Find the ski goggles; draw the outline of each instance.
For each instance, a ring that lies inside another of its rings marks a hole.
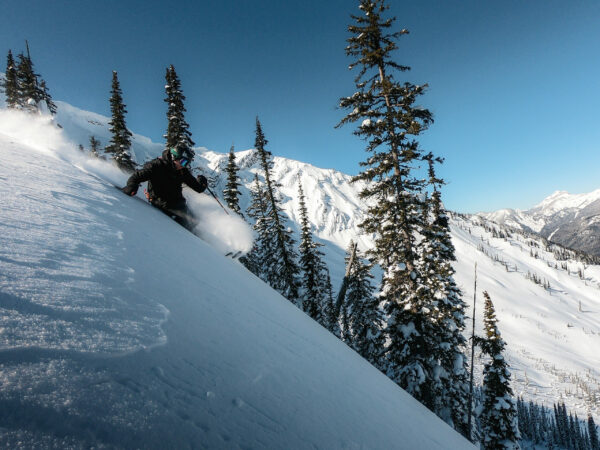
[[[178,158],[178,162],[181,166],[182,167],[186,167],[189,163],[189,159],[184,157],[179,159]]]

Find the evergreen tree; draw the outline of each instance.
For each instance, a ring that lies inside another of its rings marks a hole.
[[[333,294],[333,289],[332,285],[329,271],[327,271],[326,276],[325,284],[326,288],[326,302],[324,314],[326,321],[326,328],[335,336],[341,339],[342,335],[342,331],[340,328],[340,319],[338,310],[336,306]]]
[[[110,126],[111,138],[110,142],[105,151],[111,154],[113,159],[121,169],[132,171],[135,169],[135,164],[131,158],[130,150],[132,133],[126,128],[125,115],[127,111],[123,102],[122,93],[116,71],[113,70],[110,103],[111,115]]]
[[[342,307],[342,315],[346,318],[345,332],[347,344],[377,368],[382,368],[382,358],[384,353],[383,314],[379,307],[379,300],[374,294],[375,288],[372,284],[373,276],[371,272],[372,264],[364,262],[358,249],[349,272],[345,301]],[[354,245],[352,241],[346,255],[346,262],[348,265]]]
[[[465,324],[464,320],[466,305],[461,298],[461,293],[454,280],[455,271],[452,264],[456,260],[449,227],[449,219],[443,206],[439,187],[445,182],[436,176],[434,164],[443,162],[430,153],[424,157],[428,164],[429,183],[433,190],[430,199],[423,204],[424,226],[422,230],[422,251],[419,266],[423,281],[427,288],[423,290],[423,296],[428,295],[430,299],[422,301],[430,311],[429,316],[432,321],[433,336],[436,341],[433,345],[434,358],[429,361],[433,365],[428,368],[429,373],[438,374],[433,377],[430,389],[432,394],[433,402],[431,409],[439,416],[465,436],[468,436],[468,413],[469,381],[467,367],[467,358],[464,352],[466,345],[464,334]]]
[[[382,16],[388,8],[383,0],[360,0],[361,16],[351,16],[356,22],[348,27],[352,35],[348,40],[347,55],[356,58],[349,68],[361,67],[355,80],[358,91],[352,96],[341,99],[340,106],[351,111],[339,124],[362,121],[355,134],[367,141],[367,152],[371,154],[361,165],[368,168],[353,179],[367,182],[360,196],[370,204],[361,227],[367,233],[375,235],[375,248],[369,252],[370,257],[381,266],[383,273],[380,296],[388,317],[386,367],[387,375],[416,398],[431,408],[435,397],[429,388],[433,374],[429,372],[434,346],[432,339],[434,328],[429,317],[429,307],[425,302],[430,300],[418,270],[417,234],[421,225],[421,196],[423,181],[416,177],[415,166],[422,156],[416,137],[433,121],[429,110],[414,104],[427,87],[395,80],[396,73],[408,70],[407,66],[401,66],[392,59],[397,39],[408,31],[389,32],[395,18],[386,19]]]
[[[166,86],[165,84],[166,96],[165,101],[168,106],[167,113],[168,123],[167,132],[165,135],[167,148],[178,147],[182,147],[188,150],[192,156],[195,155],[192,148],[195,144],[191,138],[191,133],[189,130],[189,125],[185,120],[184,114],[186,110],[184,106],[185,97],[181,89],[181,83],[172,64],[166,70]]]
[[[39,105],[43,98],[43,93],[38,83],[38,74],[35,73],[31,59],[29,55],[25,56],[21,52],[18,56],[17,76],[18,96],[18,101],[21,108],[30,112],[35,112],[39,110]]]
[[[590,443],[591,450],[600,450],[600,443],[596,426],[593,418],[590,413],[587,422],[588,428],[588,432]]]
[[[299,249],[300,259],[300,266],[302,274],[302,309],[313,319],[326,326],[328,321],[325,316],[327,289],[325,283],[328,270],[322,259],[324,255],[319,249],[322,245],[314,241],[309,221],[304,192],[301,181],[299,179],[298,195],[300,210],[300,215],[301,237]]]
[[[485,303],[484,320],[485,337],[478,339],[482,352],[489,356],[490,360],[485,365],[483,371],[483,378],[484,400],[481,418],[484,448],[492,450],[503,449],[519,449],[518,439],[520,439],[517,420],[517,412],[512,390],[510,386],[510,373],[503,355],[505,344],[498,329],[494,306],[488,293],[484,292]]]
[[[238,178],[238,172],[239,170],[236,164],[236,161],[233,144],[229,153],[228,163],[226,167],[227,181],[226,187],[223,192],[225,202],[230,209],[243,217],[239,204],[239,196],[242,194],[239,190],[240,185]]]
[[[250,191],[251,201],[247,211],[247,216],[254,220],[253,228],[255,232],[255,237],[252,250],[246,255],[240,259],[247,269],[265,281],[267,282],[263,268],[263,262],[267,259],[265,255],[273,253],[273,241],[272,237],[269,233],[267,210],[267,200],[265,192],[259,181],[258,175],[255,174],[254,182]]]
[[[53,101],[46,84],[45,80],[41,79],[40,85],[42,101],[44,101],[49,112],[53,115],[55,115],[57,110],[56,104]]]
[[[5,79],[2,85],[6,99],[6,104],[7,108],[14,109],[18,108],[20,106],[17,73],[17,69],[11,50],[8,50],[7,61],[5,75]]]
[[[299,269],[296,262],[297,257],[294,251],[295,243],[291,229],[287,228],[284,214],[279,204],[279,199],[276,191],[277,183],[273,180],[271,154],[264,148],[268,142],[263,133],[260,121],[256,118],[256,135],[255,146],[259,155],[260,164],[264,174],[265,181],[266,217],[268,232],[274,241],[269,253],[265,253],[262,268],[265,279],[271,286],[299,307]]]
[[[94,136],[90,136],[89,142],[90,144],[90,149],[91,155],[97,158],[101,158],[99,152],[101,144],[99,140],[97,140]]]

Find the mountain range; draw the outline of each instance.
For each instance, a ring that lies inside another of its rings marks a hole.
[[[526,231],[537,233],[547,239],[567,247],[583,251],[593,255],[600,256],[600,189],[584,194],[571,194],[565,191],[557,191],[532,208],[527,210],[505,209],[489,213],[480,213],[479,215],[500,224],[506,225]]]

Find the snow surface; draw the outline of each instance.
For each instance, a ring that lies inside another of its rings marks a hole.
[[[110,184],[121,184],[126,176],[106,162],[86,158],[76,149],[77,137],[67,136],[45,118],[34,121],[21,115],[0,110],[0,447],[189,448],[375,448],[438,449],[471,448],[468,442],[329,333],[237,263],[138,199],[126,197]],[[59,115],[64,130],[78,124]],[[84,125],[95,118],[86,112]]]

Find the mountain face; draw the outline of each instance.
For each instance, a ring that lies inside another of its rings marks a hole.
[[[556,192],[534,207],[526,211],[506,209],[490,213],[480,213],[479,215],[495,222],[516,228],[537,233],[547,239],[567,247],[582,251],[600,257],[600,189],[586,194],[572,194],[562,191]]]

